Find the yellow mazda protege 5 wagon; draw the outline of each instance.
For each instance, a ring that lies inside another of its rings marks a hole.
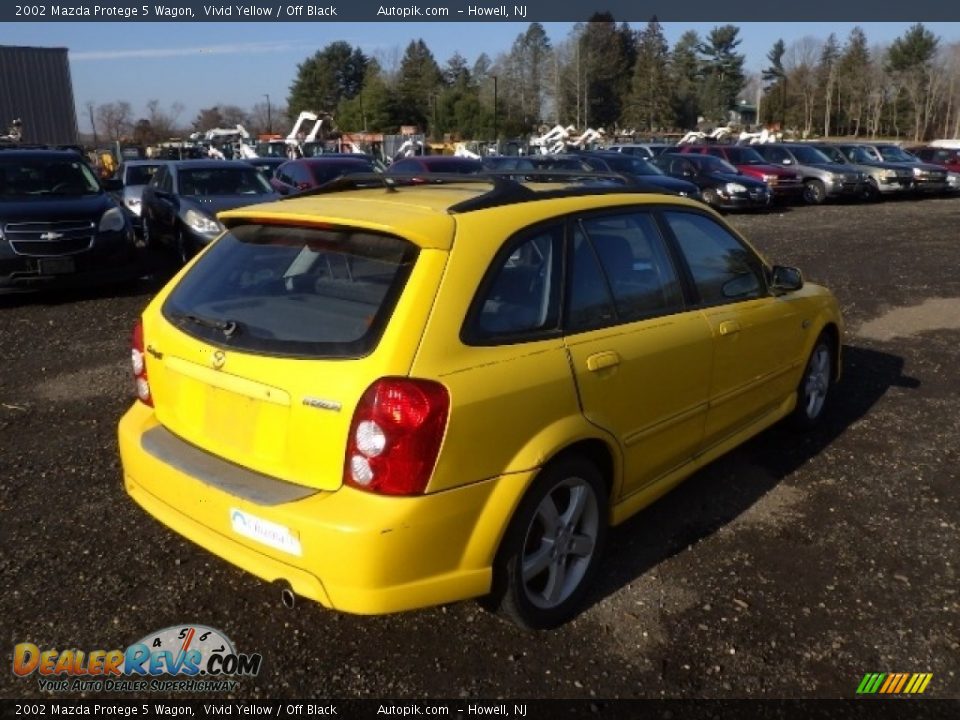
[[[118,425],[125,487],[134,500],[162,523],[223,558],[291,592],[348,613],[386,613],[481,596],[525,628],[553,627],[577,613],[596,571],[608,528],[627,519],[702,466],[786,416],[807,427],[820,419],[840,366],[842,322],[836,299],[825,288],[804,283],[797,269],[770,265],[715,213],[695,200],[613,186],[528,183],[480,176],[415,185],[352,176],[299,197],[220,214],[226,230],[152,300],[134,331],[132,358],[139,398]]]

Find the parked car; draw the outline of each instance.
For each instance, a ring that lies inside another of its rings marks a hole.
[[[143,189],[147,186],[158,168],[167,161],[159,160],[133,160],[124,162],[120,167],[117,174],[123,188],[117,193],[122,205],[129,214],[130,221],[136,233],[142,236],[141,206]]]
[[[510,173],[509,177],[519,180],[525,179],[546,182],[553,180],[560,182],[592,182],[596,180],[596,170],[587,162],[575,154],[537,154],[520,156],[487,156],[482,159],[483,171],[499,174]],[[575,175],[582,172],[580,178]],[[557,172],[556,176],[550,173]]]
[[[701,200],[700,189],[693,183],[685,180],[667,176],[661,169],[646,159],[633,155],[613,152],[595,151],[591,152],[576,153],[576,156],[584,160],[596,170],[602,172],[613,172],[629,177],[645,186],[658,189],[662,191]]]
[[[752,146],[763,158],[772,164],[781,164],[794,170],[799,174],[803,187],[803,198],[806,203],[814,205],[823,203],[827,199],[847,198],[847,199],[864,197],[866,177],[862,172],[853,169],[845,170],[837,167],[829,158],[814,147],[805,143],[770,143]]]
[[[275,156],[267,156],[266,157],[248,158],[243,161],[259,170],[264,177],[269,181],[274,175],[277,168],[289,160],[285,157]]]
[[[278,167],[271,181],[272,187],[283,196],[316,187],[344,175],[376,172],[376,168],[370,159],[365,156],[328,154],[315,157],[287,161]]]
[[[82,156],[73,151],[37,149],[0,149],[0,293],[84,283],[96,284],[131,279],[141,271],[140,255],[129,218],[110,191],[119,191],[119,181],[100,181]]]
[[[670,152],[660,155],[653,163],[668,175],[694,183],[700,189],[703,201],[715,209],[732,210],[746,209],[765,210],[771,206],[773,195],[768,184],[745,174],[724,160],[710,155],[684,154]]]
[[[686,144],[678,146],[680,153],[701,154],[711,155],[725,160],[743,173],[768,184],[771,188],[775,200],[791,201],[799,199],[803,192],[803,185],[797,173],[780,165],[772,165],[751,147],[719,144]]]
[[[911,148],[909,152],[921,160],[926,163],[939,165],[954,173],[960,173],[960,148],[955,148],[928,146],[922,146],[915,148]]]
[[[606,150],[614,152],[618,152],[638,156],[649,160],[653,160],[662,153],[672,150],[674,146],[664,143],[618,143],[607,146]]]
[[[897,145],[890,143],[860,143],[853,145],[843,145],[839,146],[846,152],[849,148],[856,147],[875,161],[886,162],[908,168],[912,174],[912,189],[917,192],[924,193],[943,193],[947,188],[947,171],[943,167],[923,162]]]
[[[145,244],[159,243],[172,247],[181,263],[185,263],[198,251],[222,232],[223,227],[216,217],[218,212],[250,204],[272,200],[280,197],[256,168],[244,162],[229,160],[190,160],[169,162],[158,169],[142,194],[142,221]]]
[[[769,265],[740,234],[699,201],[614,187],[552,186],[541,193],[522,183],[463,179],[449,182],[335,189],[223,213],[224,233],[151,301],[133,332],[132,358],[138,398],[118,425],[125,489],[136,503],[176,532],[267,581],[279,583],[288,604],[296,593],[339,611],[370,614],[392,612],[481,596],[525,628],[553,627],[576,614],[596,575],[609,525],[622,523],[693,472],[785,417],[806,428],[823,419],[841,366],[842,322],[837,302],[827,289],[804,282],[798,269]]]
[[[913,188],[913,172],[901,165],[878,161],[863,150],[855,146],[838,145],[827,143],[814,143],[810,145],[825,155],[831,162],[845,170],[863,172],[866,178],[864,186],[864,199],[877,200],[884,196],[895,196],[907,193]]]
[[[453,156],[431,155],[408,157],[395,161],[387,167],[386,174],[395,175],[399,174],[416,176],[422,174],[450,173],[454,174],[469,175],[480,174],[483,170],[482,160]],[[421,178],[413,178],[416,180],[425,181]]]

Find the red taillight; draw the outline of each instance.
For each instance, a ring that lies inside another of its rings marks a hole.
[[[153,407],[153,402],[147,375],[145,349],[142,321],[138,319],[133,330],[132,339],[131,358],[138,399],[147,405]]]
[[[401,378],[383,378],[372,384],[361,397],[351,423],[344,469],[344,483],[355,488],[384,495],[414,495],[423,493],[433,471],[445,430],[449,408],[449,394],[444,386],[432,381]]]

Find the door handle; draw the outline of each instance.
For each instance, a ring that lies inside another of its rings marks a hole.
[[[591,355],[587,359],[587,369],[592,372],[596,372],[601,370],[619,365],[620,361],[619,355],[613,351],[606,351]]]
[[[724,336],[731,335],[739,332],[741,329],[739,322],[732,320],[720,322],[719,329],[719,335]]]

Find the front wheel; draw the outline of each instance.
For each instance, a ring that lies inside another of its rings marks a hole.
[[[607,529],[607,491],[602,477],[595,465],[583,457],[571,455],[559,458],[544,469],[528,491],[515,514],[495,563],[493,604],[516,624],[525,629],[543,629],[558,626],[575,615],[588,591],[604,545]]]
[[[793,425],[799,429],[810,429],[819,423],[823,416],[833,382],[834,346],[830,339],[824,335],[819,335],[810,356],[798,389],[797,405],[791,418]]]
[[[807,204],[814,205],[822,204],[826,196],[825,186],[820,180],[813,179],[805,181],[804,185],[803,196],[804,200]]]

